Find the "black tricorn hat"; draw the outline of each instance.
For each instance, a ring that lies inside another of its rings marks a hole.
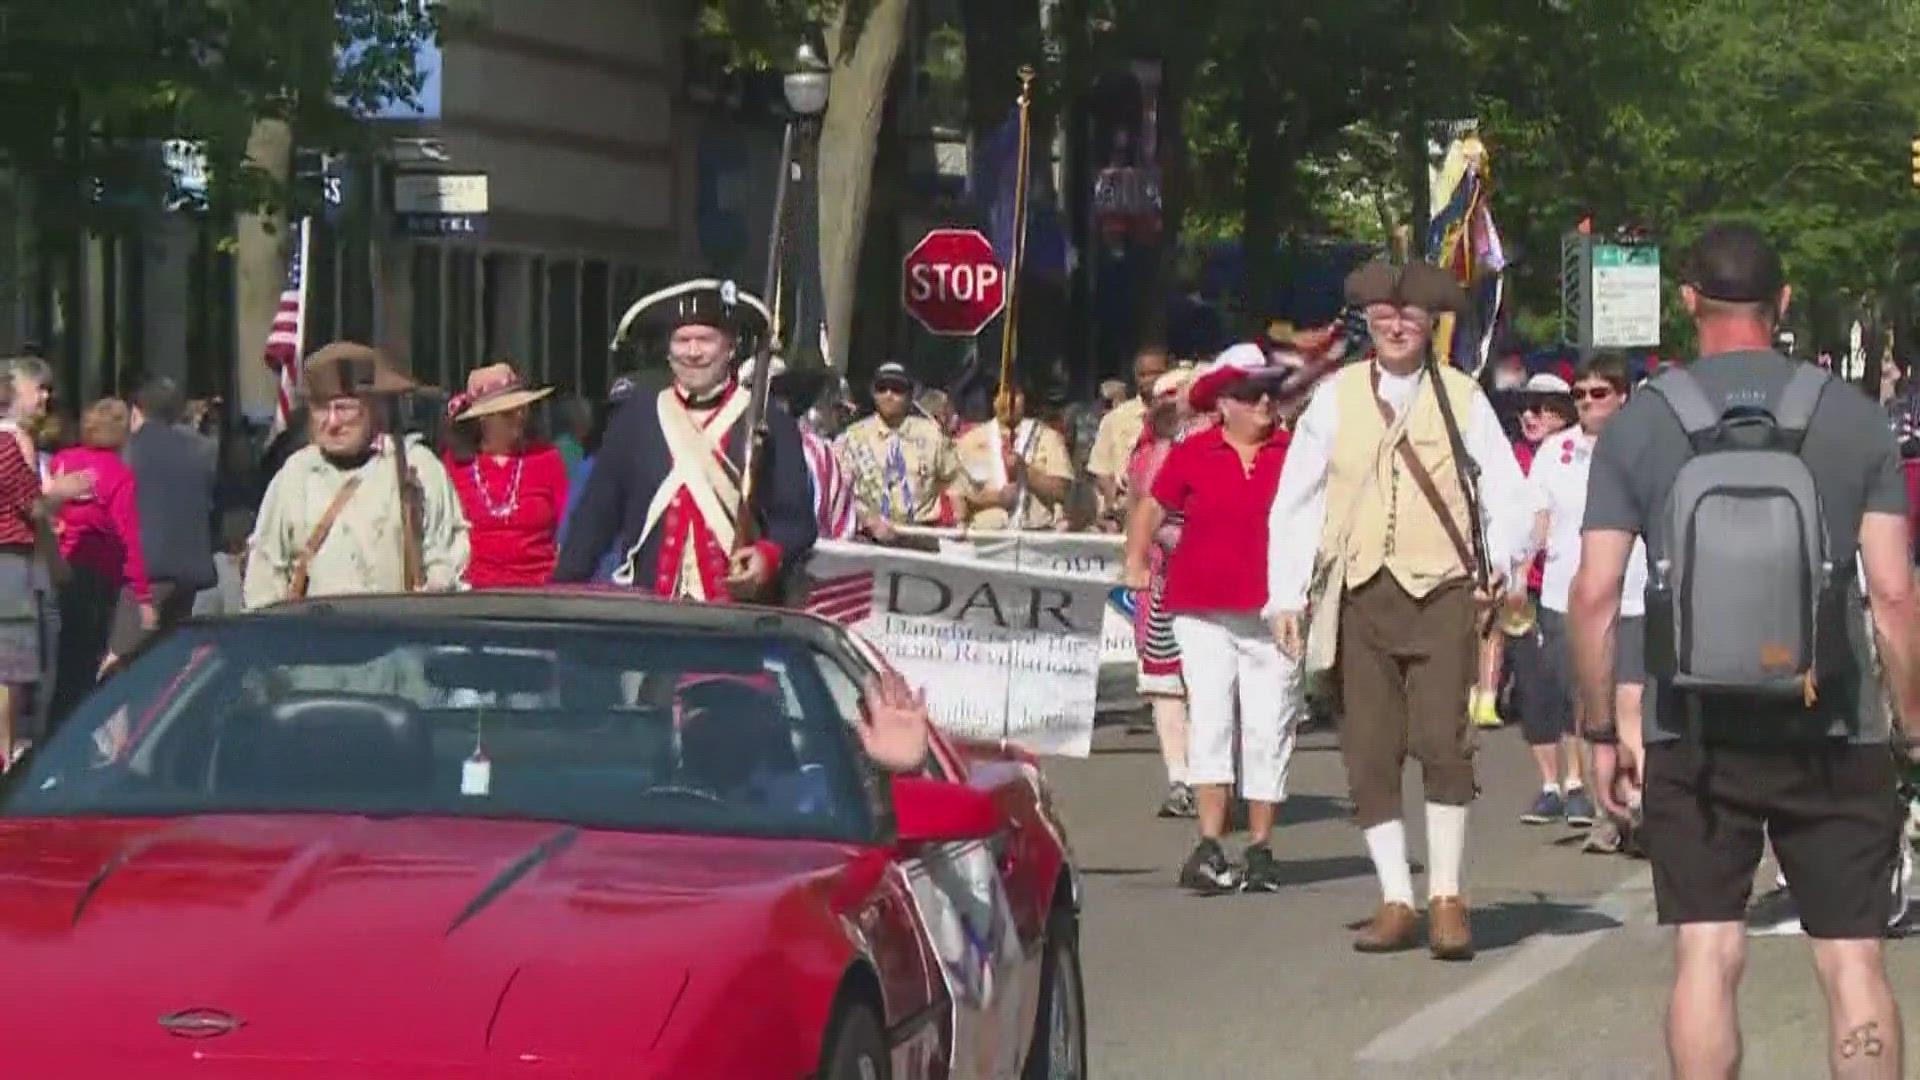
[[[670,330],[689,325],[706,325],[727,331],[739,337],[754,337],[765,332],[771,321],[771,314],[761,299],[739,288],[730,280],[703,278],[690,280],[657,291],[641,298],[630,305],[620,320],[610,343],[610,350],[618,351],[635,323],[644,322],[650,327]]]
[[[1467,296],[1451,272],[1439,266],[1424,262],[1398,264],[1375,260],[1351,272],[1344,283],[1347,303],[1359,308],[1388,303],[1397,307],[1418,307],[1431,313],[1465,311],[1469,306]]]

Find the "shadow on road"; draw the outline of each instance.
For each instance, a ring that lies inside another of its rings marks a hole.
[[[1535,936],[1568,936],[1618,928],[1623,925],[1620,921],[1582,905],[1538,897],[1530,899],[1506,901],[1474,909],[1472,920],[1476,946],[1483,950],[1499,949],[1519,944]]]

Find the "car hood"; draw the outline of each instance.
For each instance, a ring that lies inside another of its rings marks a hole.
[[[625,1025],[603,1036],[622,1044],[565,1049],[598,1052],[644,1050],[657,1034],[698,963],[759,946],[787,906],[825,903],[854,847],[811,841],[770,841],[581,830],[555,824],[496,820],[275,815],[131,820],[45,820],[0,822],[0,994],[7,1002],[9,1054],[88,1048],[102,1055],[164,1053],[308,1060],[349,1051],[385,1061],[450,1061],[485,1052],[509,988],[523,973],[547,994],[621,1000]],[[191,1038],[162,1029],[160,1017],[190,1010],[215,1010],[242,1023],[218,1038]]]

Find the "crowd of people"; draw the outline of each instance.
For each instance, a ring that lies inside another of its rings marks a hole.
[[[1426,947],[1441,961],[1475,955],[1465,870],[1478,732],[1516,718],[1542,782],[1521,819],[1590,830],[1589,849],[1648,857],[1661,921],[1680,926],[1670,1028],[1678,1076],[1734,1075],[1744,910],[1763,849],[1771,846],[1814,946],[1831,1009],[1836,1072],[1898,1076],[1899,1018],[1885,979],[1880,938],[1900,904],[1904,814],[1891,747],[1920,722],[1920,658],[1908,481],[1886,410],[1821,370],[1774,353],[1774,329],[1790,295],[1776,253],[1750,227],[1710,228],[1689,254],[1681,294],[1698,328],[1700,360],[1640,378],[1615,354],[1532,376],[1498,364],[1485,382],[1434,359],[1435,324],[1467,303],[1450,274],[1429,264],[1368,263],[1345,282],[1365,329],[1270,333],[1203,358],[1142,352],[1129,387],[1104,385],[1097,409],[1074,416],[1025,385],[959,405],[892,362],[872,372],[869,413],[859,419],[843,379],[771,361],[764,443],[753,434],[750,343],[767,332],[766,308],[730,287],[695,281],[650,297],[646,314],[667,339],[667,370],[621,375],[598,404],[550,397],[504,362],[472,372],[429,436],[414,435],[397,401],[420,387],[378,349],[341,341],[304,362],[301,411],[266,456],[261,483],[231,482],[170,381],[87,405],[71,440],[48,425],[51,376],[44,363],[13,361],[0,388],[0,684],[0,747],[36,738],[149,634],[201,606],[251,609],[305,596],[600,582],[670,599],[782,601],[805,585],[797,570],[820,537],[927,548],[934,529],[1104,531],[1121,536],[1124,586],[1135,594],[1138,677],[1166,763],[1162,816],[1196,819],[1198,835],[1177,879],[1194,892],[1282,890],[1276,827],[1310,684],[1333,696],[1353,809],[1381,901],[1352,944],[1366,954]],[[925,703],[892,684],[868,689],[892,723],[862,732],[876,761],[907,768],[924,752]],[[1402,790],[1407,758],[1421,765],[1427,891],[1424,919],[1415,895]],[[1226,848],[1238,795],[1250,841],[1235,858]]]

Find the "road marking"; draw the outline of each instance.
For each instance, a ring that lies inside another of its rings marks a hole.
[[[1650,903],[1651,869],[1631,875],[1591,905],[1562,920],[1560,926],[1589,915],[1601,915],[1620,925],[1561,934],[1550,927],[1529,939],[1514,955],[1485,975],[1456,992],[1433,1003],[1372,1040],[1355,1055],[1356,1062],[1402,1064],[1423,1060],[1481,1022],[1512,998],[1558,972],[1609,933],[1627,925]]]

